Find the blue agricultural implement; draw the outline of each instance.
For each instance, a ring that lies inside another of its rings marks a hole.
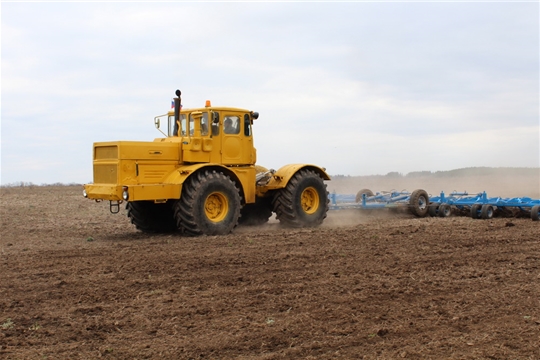
[[[443,192],[439,196],[430,198],[430,204],[428,212],[432,216],[440,216],[444,217],[450,215],[453,208],[457,214],[468,215],[475,219],[490,219],[495,216],[525,216],[529,215],[534,222],[540,220],[539,210],[540,208],[540,200],[527,197],[506,198],[498,197],[488,197],[486,191],[472,195],[470,195],[466,192],[454,192],[447,195]]]
[[[409,210],[412,214],[418,217],[423,217],[427,215],[430,201],[426,190],[418,189],[412,192],[402,191],[396,191],[378,192],[374,194],[370,189],[362,189],[356,195],[341,195],[333,193],[329,195],[330,199],[330,210],[355,209],[365,209],[363,210],[390,208],[391,209],[398,209],[400,208]]]
[[[475,219],[490,219],[495,216],[514,217],[530,216],[533,221],[540,221],[540,200],[527,197],[515,198],[488,197],[485,191],[471,196],[468,192],[453,192],[448,195],[441,191],[440,196],[430,197],[425,190],[419,189],[412,192],[404,191],[386,191],[374,193],[368,189],[362,189],[356,195],[345,195],[333,193],[329,194],[330,200],[330,210],[356,209],[370,210],[375,209],[405,209],[417,217],[431,216],[446,217],[452,214],[470,216]]]

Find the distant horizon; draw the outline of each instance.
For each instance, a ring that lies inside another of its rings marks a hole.
[[[410,175],[428,176],[435,175],[443,175],[452,173],[463,172],[457,176],[464,176],[481,175],[487,176],[494,175],[489,173],[479,174],[472,174],[476,170],[491,170],[498,171],[519,170],[527,172],[531,172],[529,176],[538,175],[540,180],[540,167],[493,167],[481,166],[479,167],[468,167],[449,170],[439,170],[431,171],[427,170],[419,171],[414,171],[403,174],[398,172],[390,172],[386,174],[358,175],[334,174],[329,174],[332,182],[332,178],[354,178],[393,177],[414,177]],[[0,187],[8,187],[53,186],[81,186],[90,183],[92,182],[83,183],[73,182],[62,183],[64,182],[42,183],[38,184],[28,181],[16,181],[11,183],[1,184]],[[533,174],[533,171],[538,171],[538,174]],[[468,170],[471,173],[467,173]]]

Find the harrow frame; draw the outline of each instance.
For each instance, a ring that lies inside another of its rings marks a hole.
[[[540,221],[540,199],[534,199],[527,197],[504,198],[500,197],[489,197],[485,191],[474,194],[454,191],[447,195],[442,190],[439,196],[429,196],[423,189],[418,189],[412,192],[391,190],[374,193],[367,189],[362,189],[355,195],[330,193],[329,197],[330,201],[329,210],[359,209],[365,210],[388,209],[397,209],[402,208],[407,209],[418,218],[426,215],[444,217],[454,214],[470,216],[475,219],[490,219],[495,216],[502,215],[514,217],[521,216],[530,216],[533,221]]]

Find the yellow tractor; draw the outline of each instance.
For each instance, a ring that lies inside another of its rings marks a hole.
[[[177,90],[173,110],[154,119],[155,126],[165,137],[155,139],[151,142],[128,141],[98,142],[93,144],[93,183],[84,185],[83,196],[98,201],[109,200],[111,213],[119,213],[121,203],[126,202],[127,215],[136,228],[144,232],[179,232],[188,236],[229,234],[238,224],[256,225],[265,224],[274,213],[281,224],[291,227],[312,227],[320,225],[326,217],[329,206],[328,194],[324,180],[331,180],[324,168],[307,164],[295,164],[285,165],[276,171],[256,165],[256,153],[252,132],[253,122],[260,116],[257,112],[231,107],[213,107],[208,100],[203,108],[182,109],[181,92]],[[166,134],[160,127],[167,124]]]

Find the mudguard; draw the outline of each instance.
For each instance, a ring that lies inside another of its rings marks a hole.
[[[284,188],[295,173],[302,169],[308,169],[313,171],[317,173],[324,180],[331,180],[330,176],[326,173],[326,169],[312,164],[288,164],[278,169],[273,175],[268,184],[257,189],[259,193],[266,193],[267,191],[279,189]]]

